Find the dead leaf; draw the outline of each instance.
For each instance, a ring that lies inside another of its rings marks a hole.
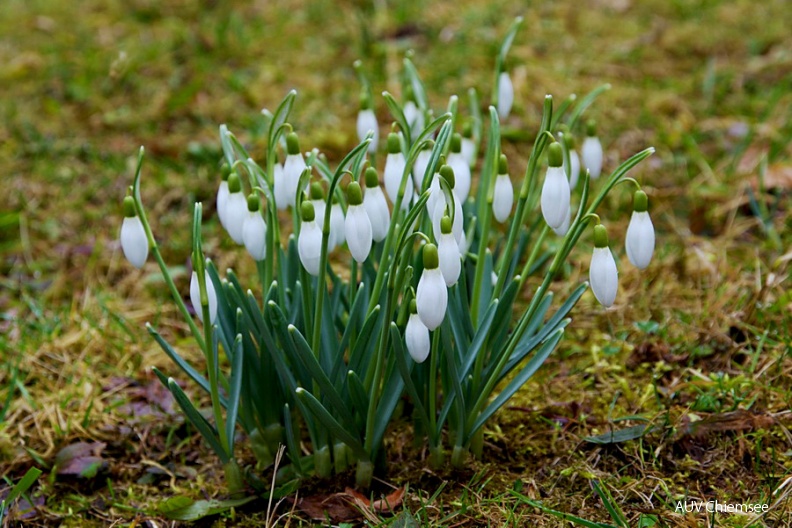
[[[64,476],[84,478],[91,478],[108,469],[108,463],[100,456],[107,444],[100,442],[80,442],[68,446],[60,450],[56,456],[55,461],[56,474],[60,476]]]
[[[405,492],[404,488],[400,488],[383,498],[372,501],[362,494],[350,488],[346,488],[344,493],[314,495],[298,499],[295,506],[312,519],[326,521],[333,523],[349,522],[363,518],[378,520],[374,514],[381,513],[393,513],[402,503]]]
[[[779,163],[775,163],[768,166],[762,180],[762,187],[765,191],[780,190],[788,190],[792,189],[792,165]],[[758,169],[749,182],[751,187],[754,191],[758,191],[760,187],[759,173]]]
[[[711,433],[719,432],[750,431],[761,429],[766,429],[776,424],[775,418],[769,414],[761,413],[759,414],[744,410],[735,411],[712,415],[698,421],[692,422],[686,417],[687,422],[682,430],[682,435],[697,437],[701,438]]]
[[[354,498],[356,502],[369,509],[374,512],[380,513],[385,512],[392,512],[401,505],[404,496],[405,490],[404,488],[399,488],[384,498],[372,501],[360,493],[350,488],[346,488],[344,492]]]

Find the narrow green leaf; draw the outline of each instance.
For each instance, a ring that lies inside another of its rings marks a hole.
[[[163,350],[171,359],[172,361],[207,393],[210,393],[210,387],[209,383],[202,374],[201,374],[182,358],[162,337],[151,325],[147,323],[146,328]],[[167,382],[164,383],[167,387]]]
[[[176,381],[171,378],[168,381],[168,387],[170,391],[190,422],[195,426],[212,449],[220,459],[223,464],[229,462],[229,456],[223,448],[219,440],[216,430],[203,416],[194,406],[182,389],[179,386]]]
[[[228,397],[228,402],[226,424],[226,435],[228,439],[230,455],[233,455],[234,449],[234,441],[237,417],[239,412],[243,375],[243,363],[244,355],[242,343],[242,334],[236,336],[234,347],[233,361],[230,382],[230,389]]]
[[[268,147],[273,153],[278,139],[278,136],[281,132],[282,125],[286,122],[291,111],[297,94],[296,90],[291,90],[279,105],[273,115],[268,132]]]
[[[620,443],[641,438],[647,434],[660,429],[660,427],[646,424],[641,424],[629,427],[618,430],[608,432],[593,436],[589,436],[582,438],[587,442],[599,445],[606,445]]]
[[[27,492],[36,481],[41,474],[42,471],[32,466],[19,481],[13,486],[8,494],[3,501],[5,505],[11,505],[21,496]]]
[[[306,406],[314,415],[328,430],[333,437],[337,438],[349,446],[360,460],[368,460],[369,456],[365,451],[361,442],[350,434],[347,430],[338,423],[321,403],[317,400],[315,396],[303,388],[297,388],[296,393],[298,400],[302,401]]]
[[[612,525],[591,521],[546,507],[541,502],[532,500],[525,496],[513,490],[509,490],[510,493],[524,503],[545,513],[547,513],[563,520],[568,521],[587,528],[619,528]]]
[[[599,482],[595,480],[591,480],[590,483],[594,490],[600,498],[611,517],[618,526],[622,528],[628,528],[629,526],[624,515],[614,500],[610,492],[607,488],[600,486]]]
[[[369,406],[369,398],[364,386],[358,375],[351,370],[347,372],[347,385],[349,392],[350,398],[354,407],[361,416],[365,416]]]

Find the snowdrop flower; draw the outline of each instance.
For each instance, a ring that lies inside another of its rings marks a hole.
[[[242,236],[245,247],[254,260],[259,261],[266,259],[266,242],[267,226],[259,211],[260,207],[260,200],[257,194],[254,193],[248,196],[247,203],[248,212],[244,222]]]
[[[608,246],[608,238],[605,226],[597,224],[594,229],[594,248],[590,268],[590,283],[593,292],[598,301],[606,308],[612,306],[615,300],[618,288],[618,272],[614,258]]]
[[[581,148],[582,162],[582,168],[588,170],[592,179],[598,179],[601,172],[603,161],[603,150],[600,141],[596,135],[596,128],[594,120],[590,120],[587,125],[587,136],[584,141]]]
[[[379,137],[377,118],[372,107],[371,100],[367,90],[364,89],[361,95],[361,104],[356,123],[357,133],[360,142],[365,140],[369,131],[373,131],[373,136],[368,148],[368,153],[376,153]]]
[[[294,207],[298,188],[300,177],[306,166],[304,159],[300,150],[299,141],[297,134],[291,131],[287,136],[286,140],[287,144],[287,156],[284,164],[283,173],[284,191],[287,205]]]
[[[434,143],[433,141],[428,141],[422,150],[418,154],[414,163],[412,174],[413,174],[416,192],[420,195],[423,183],[430,159]]]
[[[643,191],[639,190],[634,193],[634,208],[627,231],[626,238],[626,250],[629,261],[638,269],[645,269],[649,264],[653,254],[655,243],[655,234],[653,225],[650,217],[648,213],[648,201],[647,196]]]
[[[435,330],[443,321],[447,307],[448,299],[447,288],[442,273],[439,267],[439,260],[437,247],[430,243],[423,247],[423,259],[424,269],[419,282],[416,293],[416,305],[418,315],[425,326],[430,330]]]
[[[447,164],[453,169],[456,179],[456,184],[454,188],[455,194],[460,201],[464,203],[469,196],[471,184],[471,175],[470,166],[462,151],[462,137],[456,132],[452,137]]]
[[[571,221],[572,209],[570,206],[566,218],[562,225],[557,228],[552,228],[555,234],[559,236],[565,236],[569,229]]]
[[[451,287],[458,282],[461,271],[461,259],[460,248],[452,232],[452,225],[451,218],[445,214],[441,221],[441,233],[438,239],[438,246],[439,266],[447,287]]]
[[[406,165],[406,161],[404,155],[401,150],[401,142],[398,134],[391,132],[388,137],[387,146],[388,152],[385,163],[384,172],[384,182],[386,191],[391,203],[395,204],[400,187],[402,178]],[[408,176],[401,206],[402,210],[407,210],[412,199],[414,190],[412,178]]]
[[[319,182],[313,182],[310,186],[310,200],[314,207],[316,221],[320,227],[323,226],[326,207],[326,203],[323,188]]]
[[[372,167],[368,167],[365,172],[365,178],[366,190],[363,201],[363,205],[371,224],[372,233],[372,237],[375,242],[381,242],[387,235],[390,224],[390,214],[384,194],[379,186],[378,176],[376,170]]]
[[[508,73],[505,70],[500,72],[498,79],[498,97],[497,108],[498,114],[501,120],[507,119],[510,113],[514,100],[514,91],[512,82]]]
[[[285,180],[283,165],[280,162],[276,161],[273,166],[273,191],[277,209],[280,210],[285,210],[288,205],[288,187]]]
[[[345,231],[346,241],[353,258],[359,263],[363,263],[369,255],[372,244],[372,225],[363,203],[362,192],[359,183],[353,180],[347,188],[347,198],[349,204],[345,221]]]
[[[226,213],[225,211],[226,223],[225,227],[230,237],[238,244],[243,244],[243,229],[248,210],[247,203],[241,187],[241,183],[239,176],[236,172],[232,172],[228,178],[229,193],[226,204]]]
[[[576,144],[574,136],[568,131],[564,133],[563,140],[569,155],[569,164],[567,165],[566,156],[563,161],[564,170],[570,182],[570,189],[575,189],[579,179],[581,165],[579,156],[575,148]]]
[[[201,302],[200,287],[197,272],[193,271],[191,276],[190,289],[190,298],[192,306],[199,320],[203,323],[203,311]],[[215,323],[217,316],[217,308],[218,306],[216,293],[212,280],[206,270],[204,273],[209,315],[210,317],[210,325]]]
[[[216,201],[216,206],[218,217],[222,226],[225,228],[225,217],[227,201],[229,193],[228,186],[228,178],[231,172],[227,164],[223,164],[221,171],[221,182],[218,189]]]
[[[500,223],[504,223],[510,216],[513,204],[514,196],[513,186],[508,171],[507,159],[505,155],[501,155],[499,159],[498,172],[494,186],[493,202],[492,204],[494,217]]]
[[[345,240],[345,216],[342,208],[338,201],[337,197],[333,195],[332,200],[330,222],[330,231],[328,241],[328,251],[331,251],[337,247],[344,244]]]
[[[430,349],[430,342],[429,331],[420,318],[417,313],[417,304],[415,300],[410,301],[410,315],[405,330],[405,342],[408,351],[413,360],[417,363],[423,363],[429,355]]]
[[[451,189],[455,189],[455,175],[453,169],[447,165],[442,165],[438,174],[434,175],[436,179],[433,183],[433,189],[429,198],[435,197],[433,209],[428,209],[433,212],[431,216],[433,227],[433,231],[436,237],[441,233],[441,221],[446,212],[448,204],[445,195],[440,187],[439,178],[445,179]],[[463,233],[463,214],[460,200],[454,198],[454,210],[452,230],[455,239],[458,245],[461,245]],[[438,187],[434,187],[436,181]]]
[[[315,211],[313,205],[310,201],[303,201],[301,207],[301,219],[300,230],[298,240],[298,251],[301,263],[308,273],[314,276],[318,276],[320,271],[322,238],[322,232],[315,220]]]
[[[410,128],[410,132],[413,139],[417,138],[424,129],[424,118],[423,113],[416,104],[414,95],[412,85],[408,84],[405,89],[406,101],[403,107],[403,111],[406,121]]]
[[[548,159],[549,165],[544,182],[541,194],[541,210],[546,223],[553,229],[559,228],[567,218],[570,206],[570,189],[568,180],[562,166],[563,155],[561,145],[553,141],[548,148]]]
[[[146,262],[149,248],[148,241],[144,228],[141,221],[136,212],[134,200],[131,196],[126,196],[123,202],[124,215],[125,217],[122,223],[120,238],[121,247],[126,258],[134,267],[141,269]]]
[[[461,146],[461,151],[470,168],[474,167],[476,162],[475,155],[475,143],[473,139],[473,128],[471,122],[466,122],[463,128]]]

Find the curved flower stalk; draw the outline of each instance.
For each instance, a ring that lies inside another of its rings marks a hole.
[[[267,227],[263,218],[260,213],[260,199],[255,193],[248,196],[247,205],[248,211],[246,219],[244,221],[242,237],[245,246],[248,252],[254,260],[259,261],[266,259],[266,241]]]
[[[655,243],[655,234],[653,224],[648,213],[648,199],[646,194],[641,190],[637,190],[634,195],[633,211],[626,235],[626,241],[625,248],[629,261],[637,268],[641,270],[645,269],[650,263],[653,255]]]
[[[589,171],[591,178],[595,180],[598,179],[601,173],[603,162],[603,151],[601,143],[599,139],[596,135],[596,124],[594,120],[589,120],[587,124],[587,136],[584,141],[581,148],[582,168]]]
[[[503,69],[498,76],[498,103],[497,108],[499,117],[502,121],[507,119],[511,111],[514,100],[514,88],[509,73]]]
[[[373,136],[368,148],[368,152],[372,154],[376,152],[379,139],[379,133],[377,120],[368,91],[364,88],[361,94],[360,103],[360,109],[357,118],[356,129],[359,142],[365,140],[369,131],[373,132]]]
[[[392,132],[388,135],[387,146],[387,153],[384,170],[384,182],[386,191],[391,203],[395,204],[402,178],[406,165],[406,160],[401,149],[401,143],[398,133]],[[413,182],[412,178],[408,178],[401,206],[402,210],[406,211],[409,207],[412,201],[414,190]]]
[[[410,301],[410,315],[405,330],[404,338],[407,349],[413,360],[417,363],[423,363],[427,358],[430,352],[431,345],[430,340],[429,331],[420,318],[417,313],[417,304],[414,299]]]
[[[284,164],[283,173],[284,191],[287,205],[294,207],[295,203],[296,195],[301,175],[306,168],[306,164],[300,149],[298,135],[292,131],[286,135],[287,151],[287,156]]]
[[[594,241],[595,245],[590,266],[590,284],[593,292],[598,301],[606,308],[612,306],[615,301],[618,289],[618,273],[615,261],[611,251],[608,246],[608,238],[606,229],[603,225],[599,224],[594,227]]]
[[[456,178],[456,184],[454,188],[454,192],[458,200],[464,203],[467,199],[469,195],[471,186],[471,176],[470,165],[462,150],[462,137],[456,132],[452,137],[447,163],[453,170]]]
[[[388,233],[390,222],[390,214],[384,194],[379,186],[379,180],[376,170],[372,167],[368,167],[365,172],[365,179],[366,189],[363,201],[363,205],[370,221],[373,241],[380,242],[384,240]]]
[[[460,248],[452,232],[452,222],[450,217],[446,215],[441,219],[441,233],[438,239],[438,243],[437,247],[439,259],[439,265],[447,287],[451,287],[455,285],[459,279],[461,271],[461,257]]]
[[[243,230],[244,224],[247,214],[247,202],[243,193],[239,176],[236,172],[232,172],[228,178],[229,193],[226,205],[226,229],[230,237],[238,244],[243,245]]]
[[[231,172],[229,166],[224,163],[221,169],[221,182],[218,189],[216,200],[216,210],[221,224],[225,229],[226,223],[225,219],[226,213],[226,209],[229,192],[228,183],[228,178]]]
[[[441,231],[441,221],[451,204],[448,203],[448,198],[453,198],[453,210],[454,208],[452,231],[458,245],[461,246],[464,232],[464,217],[460,200],[456,199],[453,192],[455,188],[455,174],[452,168],[447,165],[443,165],[435,176],[433,183],[429,202],[427,202],[427,207],[433,207],[431,217],[432,221],[433,231],[436,237]],[[441,188],[440,180],[444,180],[453,193],[447,198]],[[431,205],[431,197],[435,197],[434,206]]]
[[[318,276],[320,271],[320,264],[322,240],[322,232],[315,220],[315,213],[313,205],[310,201],[303,201],[301,207],[301,219],[300,230],[298,238],[298,251],[301,263],[308,273],[313,276]]]
[[[190,300],[196,315],[201,322],[204,323],[204,318],[201,299],[199,282],[197,272],[193,271],[191,276],[190,287]],[[217,295],[212,282],[209,276],[208,272],[204,271],[205,278],[210,324],[214,324],[217,318],[217,312],[218,308]]]
[[[123,252],[128,261],[138,269],[142,268],[146,261],[148,256],[149,247],[147,237],[141,221],[137,214],[133,197],[127,195],[123,202],[124,218],[121,229],[120,240]]]
[[[561,227],[569,214],[570,202],[570,189],[568,180],[562,166],[563,155],[561,145],[554,141],[548,147],[548,168],[542,190],[541,197],[541,208],[544,219],[550,228],[555,229]]]
[[[349,205],[345,221],[345,234],[347,244],[352,255],[356,262],[363,263],[369,255],[372,244],[372,225],[363,203],[362,193],[360,186],[357,182],[352,181],[347,188],[347,196]]]
[[[514,199],[514,191],[512,182],[508,173],[508,165],[506,155],[501,155],[499,159],[498,168],[498,175],[495,180],[493,198],[493,214],[496,220],[500,223],[504,223],[509,217],[511,213]]]
[[[448,293],[446,284],[439,266],[438,248],[432,243],[425,245],[423,249],[423,259],[424,269],[416,290],[416,302],[417,312],[424,325],[431,331],[437,329],[445,317],[448,301]]]

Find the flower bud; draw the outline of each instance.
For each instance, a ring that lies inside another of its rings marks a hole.
[[[366,168],[365,177],[366,189],[363,201],[363,205],[371,223],[373,240],[377,242],[384,240],[387,235],[390,223],[390,214],[384,194],[379,186],[379,182],[377,172],[373,167]]]
[[[405,329],[405,342],[408,351],[413,360],[417,363],[423,363],[429,355],[431,345],[428,328],[425,326],[417,312],[416,301],[412,300],[410,304],[410,316]]]
[[[452,232],[452,223],[450,217],[446,215],[441,219],[441,233],[438,239],[438,247],[439,266],[447,287],[451,287],[458,282],[461,271],[461,257],[460,248]]]
[[[553,229],[559,228],[567,218],[570,206],[570,189],[568,180],[562,166],[563,155],[560,143],[554,142],[548,146],[548,158],[549,164],[541,194],[541,210],[546,223]]]
[[[594,229],[594,239],[595,245],[591,261],[590,270],[590,284],[593,292],[598,301],[606,308],[612,306],[615,300],[618,289],[618,272],[614,258],[608,246],[608,239],[605,227],[601,225],[597,225]]]
[[[203,311],[201,302],[200,287],[197,272],[193,271],[191,276],[190,289],[190,299],[194,310],[199,320],[203,323]],[[207,298],[210,320],[210,324],[214,324],[216,320],[218,303],[215,289],[208,272],[204,271]]]
[[[500,223],[504,223],[510,216],[513,204],[514,194],[513,185],[509,177],[506,156],[501,154],[499,161],[498,175],[497,175],[494,187],[493,202],[492,206],[495,219]]]
[[[627,231],[626,238],[626,251],[629,261],[638,269],[645,269],[649,264],[653,255],[655,243],[655,234],[653,224],[648,213],[648,200],[646,195],[643,191],[639,190],[634,193],[634,208]]]
[[[416,293],[416,300],[417,312],[421,320],[429,330],[435,330],[443,321],[447,307],[448,299],[447,288],[442,273],[439,267],[439,259],[437,247],[432,244],[426,244],[423,249],[423,259],[424,269],[419,282]]]
[[[236,172],[232,172],[229,177],[228,183],[229,187],[229,195],[226,204],[226,223],[225,227],[230,237],[238,244],[243,244],[243,228],[245,220],[247,216],[247,202],[242,191],[240,179]]]
[[[313,205],[310,201],[303,201],[301,207],[301,222],[298,240],[298,251],[301,263],[308,273],[314,276],[318,276],[320,271],[321,259],[322,233],[315,220],[315,213]]]
[[[603,150],[600,141],[596,135],[596,128],[594,120],[590,120],[587,125],[587,136],[584,141],[581,148],[582,163],[583,169],[588,170],[592,179],[598,179],[601,172],[603,161]]]
[[[505,70],[500,72],[498,79],[498,102],[497,106],[498,114],[501,120],[507,119],[510,113],[514,100],[514,91],[512,82],[508,73]]]
[[[254,260],[259,261],[266,259],[266,240],[267,226],[259,211],[260,205],[260,198],[254,193],[248,196],[248,213],[243,225],[243,231],[242,236],[245,247]]]
[[[347,188],[347,193],[349,205],[345,221],[345,234],[347,244],[354,259],[359,263],[363,263],[370,253],[372,242],[372,225],[363,203],[360,186],[356,181],[352,181]]]
[[[124,213],[125,217],[122,223],[120,238],[121,247],[126,258],[132,265],[139,269],[146,263],[149,248],[148,243],[148,239],[141,221],[136,212],[134,200],[131,196],[126,196],[123,202]]]
[[[301,174],[305,170],[306,166],[304,159],[300,150],[298,137],[296,133],[290,132],[287,136],[287,156],[284,165],[283,173],[284,189],[286,204],[290,206],[295,206],[295,200]]]
[[[456,184],[454,188],[454,192],[456,196],[461,202],[465,202],[469,196],[471,185],[471,175],[470,166],[462,151],[462,140],[460,134],[453,134],[451,142],[451,147],[447,163],[453,170],[456,177]]]

